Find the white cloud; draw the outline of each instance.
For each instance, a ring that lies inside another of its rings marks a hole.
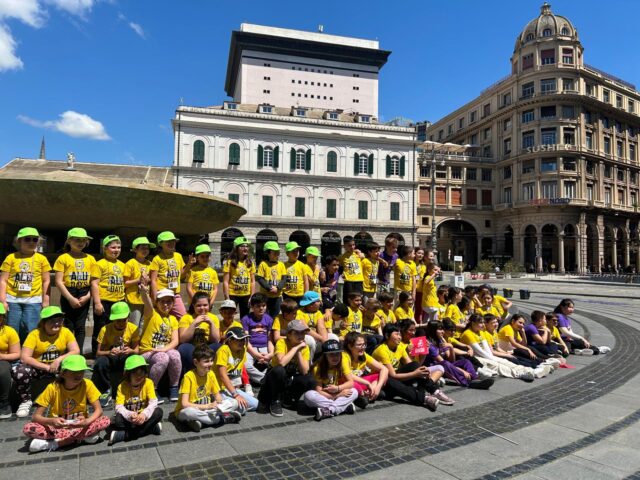
[[[124,14],[120,13],[118,15],[118,19],[124,22],[139,36],[144,39],[147,37],[143,28],[140,24],[130,21]]]
[[[44,24],[45,16],[45,12],[42,10],[38,0],[0,0],[0,21],[3,21],[7,19],[16,19],[32,27],[37,28]]]
[[[17,57],[15,52],[16,48],[16,43],[7,27],[0,24],[0,71],[19,69],[23,68],[23,63],[21,59]]]
[[[60,132],[72,137],[106,141],[111,139],[101,122],[93,119],[88,115],[72,111],[66,111],[60,115],[58,120],[41,121],[19,114],[18,119],[22,122],[28,125],[39,128],[44,128]]]
[[[83,17],[91,11],[93,7],[96,2],[95,0],[43,0],[47,3],[61,10],[76,16]]]

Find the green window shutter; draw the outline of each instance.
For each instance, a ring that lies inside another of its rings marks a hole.
[[[391,176],[392,172],[391,158],[390,155],[387,155],[386,158],[386,175],[387,177]]]
[[[336,218],[337,207],[335,199],[327,199],[327,210],[326,215],[327,213],[327,218]]]
[[[239,165],[240,163],[240,148],[238,144],[234,143],[229,146],[229,164],[232,165]]]
[[[358,153],[355,153],[354,156],[354,175],[358,175],[359,171],[359,157]]]
[[[400,177],[404,177],[405,175],[405,165],[406,161],[405,160],[405,156],[402,156],[400,160],[399,169],[399,173]]]
[[[204,163],[205,147],[204,142],[200,140],[196,140],[198,141],[194,142],[193,149],[193,162]]]
[[[273,165],[276,170],[279,166],[279,148],[277,145],[274,149],[273,154]]]
[[[293,171],[295,171],[296,167],[296,152],[294,148],[291,148],[290,153],[290,169]]]
[[[263,147],[260,144],[258,147],[257,156],[257,160],[258,168],[262,168],[263,167],[264,151]]]
[[[310,171],[311,169],[311,149],[308,149],[306,152],[306,156],[305,160],[306,160],[305,170]]]
[[[374,155],[372,154],[370,154],[368,160],[368,166],[367,170],[369,175],[371,175],[373,174],[374,162]]]
[[[327,156],[327,171],[330,172],[337,172],[337,156],[336,152],[332,151],[330,151]]]

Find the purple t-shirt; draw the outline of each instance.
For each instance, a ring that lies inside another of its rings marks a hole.
[[[539,335],[539,332],[535,325],[531,324],[527,324],[524,328],[528,344],[534,344],[538,343],[534,340],[534,335]]]
[[[378,278],[381,283],[385,284],[389,284],[390,278],[389,278],[391,270],[392,271],[399,256],[397,253],[390,255],[384,250],[380,253],[379,257],[386,261],[389,265],[388,267],[384,267],[380,264],[378,271]]]
[[[558,328],[562,327],[571,329],[571,322],[569,318],[563,314],[559,313],[556,314],[558,321]]]
[[[260,320],[256,320],[253,313],[250,313],[242,318],[241,321],[243,328],[250,336],[250,342],[255,347],[267,347],[268,343],[268,337],[273,325],[273,320],[266,312]]]

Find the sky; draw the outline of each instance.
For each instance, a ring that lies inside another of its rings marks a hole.
[[[37,158],[42,136],[46,139],[47,159],[65,159],[67,152],[74,152],[78,161],[89,162],[171,166],[173,151],[172,117],[179,104],[194,106],[220,105],[225,98],[224,85],[231,32],[244,22],[313,31],[322,23],[325,33],[380,40],[380,48],[393,51],[380,75],[379,112],[381,122],[400,116],[416,121],[435,121],[476,97],[485,88],[507,75],[516,37],[528,22],[539,15],[542,0],[410,0],[391,2],[387,0],[257,1],[227,2],[215,0],[0,0],[0,166],[16,157]],[[553,12],[567,17],[575,25],[585,50],[585,62],[632,83],[640,85],[640,64],[637,52],[637,22],[627,20],[636,13],[638,2],[634,0],[551,0]]]

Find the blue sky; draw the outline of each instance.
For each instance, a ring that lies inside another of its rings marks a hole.
[[[515,37],[527,22],[538,15],[542,0],[467,0],[390,2],[386,0],[261,1],[227,2],[209,0],[0,0],[0,166],[15,157],[37,157],[41,136],[46,137],[48,159],[62,159],[72,150],[79,161],[149,165],[171,165],[173,144],[170,121],[182,98],[185,105],[219,105],[226,97],[223,90],[231,31],[243,22],[310,30],[323,23],[325,33],[379,39],[381,47],[393,52],[382,72],[380,83],[380,116],[383,121],[400,115],[416,121],[437,119],[477,96],[480,91],[509,73]],[[585,62],[635,84],[640,82],[635,22],[626,20],[636,13],[637,2],[632,0],[588,1],[552,0],[552,11],[568,17],[576,26],[585,50]]]

